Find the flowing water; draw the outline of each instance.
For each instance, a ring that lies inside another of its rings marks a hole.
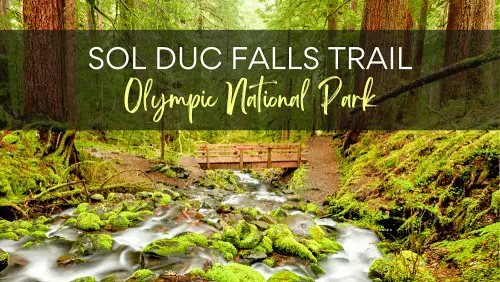
[[[85,233],[73,227],[63,225],[72,210],[68,210],[53,217],[46,241],[31,248],[20,248],[25,242],[24,238],[19,241],[0,240],[0,248],[10,253],[11,263],[8,268],[0,273],[0,281],[45,281],[50,282],[67,281],[84,276],[92,276],[99,280],[113,273],[125,278],[142,265],[156,273],[171,271],[182,274],[194,268],[202,268],[207,265],[217,263],[227,263],[218,252],[208,248],[197,247],[186,254],[172,256],[167,259],[150,258],[146,257],[142,259],[140,251],[152,241],[163,238],[170,238],[184,232],[193,232],[208,235],[218,230],[214,227],[182,213],[182,207],[174,205],[168,209],[161,209],[138,225],[121,231],[113,232],[104,231],[113,237],[114,242],[112,251],[94,254],[86,258],[87,262],[77,265],[57,266],[55,262],[60,257],[73,251],[72,242]],[[301,260],[293,260],[279,267],[271,268],[262,263],[255,263],[251,265],[267,279],[275,272],[286,269],[301,275],[317,277],[316,281],[370,281],[367,274],[369,267],[373,260],[381,256],[375,245],[378,240],[374,232],[347,225],[339,225],[331,219],[317,219],[312,215],[293,210],[290,216],[282,220],[293,230],[304,224],[314,224],[323,225],[338,231],[337,240],[345,249],[341,252],[328,255],[326,259],[320,260],[319,264],[327,273],[318,277],[311,273]],[[234,171],[243,186],[247,188],[247,192],[243,193],[226,192],[222,193],[205,190],[199,187],[192,187],[192,199],[199,201],[201,206],[198,212],[203,215],[205,220],[216,222],[220,219],[213,206],[221,202],[238,208],[251,207],[266,213],[286,203],[286,198],[278,192],[274,192],[265,184],[245,173]]]

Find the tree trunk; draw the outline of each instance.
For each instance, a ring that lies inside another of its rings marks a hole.
[[[24,46],[25,55],[24,64],[24,118],[45,116],[59,122],[73,122],[76,102],[75,77],[75,45],[73,33],[66,35],[61,32],[65,27],[69,29],[76,29],[76,13],[74,0],[57,0],[53,1],[43,0],[24,0],[23,5],[23,17],[25,29],[33,32],[26,32]],[[52,128],[51,131],[39,130],[40,139],[47,145],[46,155],[56,152],[65,156],[65,161],[73,162],[77,161],[76,151],[73,144],[75,133]],[[51,32],[39,32],[42,30],[48,30]]]
[[[350,10],[355,14],[359,13],[358,12],[358,0],[351,0],[350,6]],[[348,24],[347,29],[347,30],[351,30],[351,31],[355,30],[355,24],[352,22]]]
[[[476,0],[450,0],[448,13],[447,34],[445,46],[444,66],[447,66],[467,57],[469,46],[469,40],[468,33],[458,31],[472,30],[473,24],[473,13]],[[466,86],[467,80],[466,81],[467,73],[460,73],[442,81],[440,97],[440,105],[445,106],[448,100],[461,98],[465,97]]]
[[[420,10],[420,13],[418,25],[418,30],[415,37],[414,52],[412,67],[413,67],[412,79],[416,79],[420,77],[423,57],[425,36],[425,31],[427,27],[427,17],[429,6],[429,0],[422,0],[422,6]],[[411,96],[417,95],[416,90],[411,91]]]
[[[480,55],[488,51],[492,46],[492,41],[491,32],[488,31],[494,30],[494,16],[495,4],[494,0],[476,0],[477,2],[474,8],[473,15],[473,26],[471,28],[478,31],[471,34],[468,57],[471,57]],[[471,92],[466,92],[470,95],[466,97],[468,101],[476,101],[487,102],[499,97],[493,94],[493,65],[486,65],[486,66],[467,72],[467,82],[474,90],[474,97],[470,96]]]
[[[8,39],[3,37],[0,41],[0,103],[0,107],[3,107],[3,110],[12,115],[11,107],[11,99],[9,85],[9,76],[8,67],[7,50],[6,45]],[[0,0],[0,16],[2,20],[0,23],[0,30],[5,30],[9,29],[8,25],[4,20],[6,19],[8,6],[9,5],[8,0]]]

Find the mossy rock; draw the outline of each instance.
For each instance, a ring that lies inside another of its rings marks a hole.
[[[274,248],[275,252],[282,254],[288,255],[292,255],[305,260],[309,260],[310,262],[317,263],[317,259],[307,247],[303,245],[298,242],[292,237],[286,237],[278,239],[274,243]]]
[[[87,234],[80,237],[74,244],[74,249],[80,254],[84,255],[88,255],[92,254],[96,252],[108,251],[112,249],[113,244],[113,240],[111,236],[106,234]]]
[[[236,263],[231,263],[224,265],[216,264],[209,270],[203,276],[214,281],[225,282],[265,282],[264,277],[258,272],[249,266],[244,265]]]
[[[319,225],[315,225],[315,226],[310,227],[308,231],[309,231],[309,235],[313,240],[317,240],[318,241],[324,238],[325,236],[325,234],[323,230]]]
[[[268,267],[273,268],[276,264],[275,260],[271,258],[267,258],[262,261],[262,263],[263,263],[268,266]]]
[[[224,241],[229,242],[234,245],[238,246],[240,240],[237,231],[232,227],[228,225],[226,226],[225,226],[223,230],[221,239]]]
[[[254,248],[258,245],[262,238],[262,234],[255,225],[247,223],[247,222],[243,220],[239,220],[237,224],[236,229],[239,239],[239,243],[236,245],[240,248],[250,249]]]
[[[9,264],[9,254],[1,249],[0,250],[0,272],[4,270]]]
[[[201,246],[207,246],[208,240],[205,236],[193,233],[188,234],[170,239],[162,239],[156,240],[147,245],[143,250],[143,253],[163,257],[167,257],[176,254],[186,253],[189,249],[198,245]]]
[[[56,261],[56,265],[60,266],[64,266],[76,264],[80,264],[86,262],[86,260],[85,259],[80,257],[73,254],[68,254],[66,255],[60,256]]]
[[[129,214],[125,212],[121,212],[118,214],[113,214],[109,217],[108,222],[108,224],[112,226],[114,228],[120,229],[121,228],[128,228],[131,224],[130,220],[129,219]]]
[[[318,275],[323,274],[325,274],[326,273],[324,269],[316,263],[311,263],[310,267],[313,272],[314,273]]]
[[[89,203],[82,203],[77,206],[77,207],[73,212],[73,214],[78,215],[85,212],[89,212],[93,209],[92,208]]]
[[[286,270],[282,270],[273,274],[267,281],[268,282],[310,282],[314,281],[313,279],[306,277],[300,276],[290,271]]]
[[[264,236],[257,246],[253,249],[255,250],[264,252],[265,254],[269,254],[273,252],[273,242],[269,237],[265,236]]]
[[[210,247],[211,248],[218,250],[225,259],[227,261],[228,261],[232,260],[237,253],[237,249],[234,246],[234,245],[228,242],[222,241],[213,241]]]
[[[100,230],[103,223],[99,217],[98,215],[92,213],[82,212],[77,218],[77,222],[76,224],[77,228],[86,231],[96,231]]]
[[[3,142],[7,144],[13,144],[17,143],[20,139],[20,138],[17,134],[11,133],[13,134],[9,134],[5,135],[2,139],[2,143]]]
[[[100,282],[123,282],[124,280],[117,277],[116,274],[111,274],[100,280]]]
[[[158,205],[163,206],[170,204],[172,200],[170,196],[161,192],[154,192],[152,196],[153,201]]]
[[[0,240],[10,240],[17,241],[19,240],[19,236],[15,233],[11,231],[7,232],[0,233]]]
[[[90,276],[85,276],[87,277],[81,277],[73,280],[70,282],[96,282],[96,279],[94,277]]]
[[[153,272],[151,270],[147,269],[141,269],[143,270],[138,270],[133,273],[127,280],[127,281],[140,282],[144,282],[151,281],[154,277],[155,276]]]
[[[289,228],[286,224],[272,224],[269,229],[267,229],[264,233],[264,235],[268,237],[273,241],[275,241],[281,238],[289,237],[293,238],[293,234]]]

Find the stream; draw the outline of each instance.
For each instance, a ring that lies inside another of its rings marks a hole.
[[[221,219],[215,209],[221,202],[236,208],[252,207],[267,213],[287,203],[286,196],[246,173],[235,171],[233,173],[247,192],[239,193],[228,191],[211,190],[195,186],[190,187],[191,202],[198,203],[196,216],[185,216],[182,205],[174,202],[167,208],[157,209],[153,215],[145,218],[141,223],[120,231],[103,231],[114,238],[112,251],[95,253],[85,257],[86,263],[59,266],[55,263],[59,257],[72,253],[74,247],[72,243],[85,233],[73,226],[63,224],[75,209],[70,209],[52,216],[47,234],[48,238],[44,242],[30,248],[21,248],[26,241],[25,237],[18,241],[0,240],[0,248],[9,253],[11,258],[11,263],[8,268],[0,273],[0,281],[45,281],[49,282],[70,281],[78,277],[91,276],[99,280],[113,273],[120,277],[127,278],[142,265],[156,273],[162,273],[166,271],[183,274],[194,268],[200,268],[217,263],[226,264],[225,259],[214,249],[198,247],[188,253],[161,259],[141,256],[141,250],[152,241],[164,238],[171,238],[185,232],[192,232],[205,235],[210,238],[210,234],[221,231],[206,222],[210,221],[216,224]],[[340,225],[328,218],[317,218],[313,215],[292,209],[289,216],[283,219],[282,223],[286,223],[292,230],[297,229],[300,233],[300,227],[314,222],[337,232],[337,241],[345,249],[335,254],[330,254],[318,263],[327,273],[317,276],[308,269],[302,260],[291,260],[272,268],[261,262],[250,264],[253,268],[259,272],[267,279],[275,272],[286,269],[300,275],[312,277],[317,281],[371,281],[367,275],[369,267],[373,260],[382,256],[374,244],[379,240],[374,232],[344,224]]]

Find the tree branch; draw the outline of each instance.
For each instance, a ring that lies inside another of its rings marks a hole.
[[[393,89],[374,99],[371,103],[373,105],[379,104],[387,100],[398,96],[413,89],[420,87],[455,74],[460,72],[480,66],[486,63],[500,59],[500,48],[496,48],[489,52],[475,57],[465,59],[445,67],[432,73],[421,77],[417,79],[401,85]],[[351,111],[350,114],[352,115],[363,109],[360,105]]]

